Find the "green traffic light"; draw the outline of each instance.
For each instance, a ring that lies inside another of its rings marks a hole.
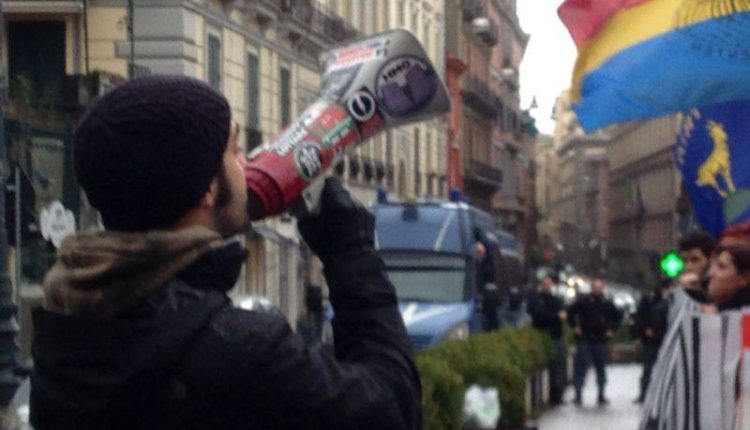
[[[684,268],[684,262],[676,252],[669,252],[663,256],[660,262],[660,266],[662,270],[668,277],[673,278],[677,276]]]

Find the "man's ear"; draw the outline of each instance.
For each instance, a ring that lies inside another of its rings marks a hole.
[[[213,209],[216,205],[219,187],[217,178],[214,178],[211,182],[206,192],[200,201],[199,206],[206,208]]]

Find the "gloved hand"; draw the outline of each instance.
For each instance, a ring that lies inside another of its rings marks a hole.
[[[310,215],[299,219],[298,228],[304,240],[315,254],[322,258],[333,256],[348,255],[374,250],[374,226],[375,220],[373,214],[359,202],[353,199],[337,178],[327,178],[321,197],[321,209],[317,215]]]

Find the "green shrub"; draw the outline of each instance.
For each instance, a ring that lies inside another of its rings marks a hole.
[[[463,405],[464,381],[461,375],[448,366],[447,362],[428,354],[419,354],[416,358],[416,364],[422,381],[422,401],[424,428],[438,430],[454,430],[459,428],[461,424],[461,414]]]
[[[458,429],[461,421],[461,407],[465,390],[473,384],[488,387],[497,387],[500,395],[502,414],[498,429],[523,427],[525,408],[525,396],[527,380],[534,372],[546,366],[554,353],[554,347],[549,336],[529,327],[516,329],[506,329],[496,332],[473,335],[467,340],[444,342],[432,349],[420,352],[417,359],[423,386],[423,407],[425,418],[425,428],[434,429]],[[458,391],[457,395],[447,394],[448,389]]]
[[[619,326],[618,330],[614,334],[610,344],[630,344],[638,339],[634,337],[632,332],[633,330],[631,325],[623,323]]]

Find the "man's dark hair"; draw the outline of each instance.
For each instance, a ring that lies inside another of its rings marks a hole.
[[[679,251],[688,251],[697,248],[701,250],[705,257],[710,257],[714,250],[715,246],[714,239],[706,232],[698,230],[690,231],[682,237],[679,242]]]

